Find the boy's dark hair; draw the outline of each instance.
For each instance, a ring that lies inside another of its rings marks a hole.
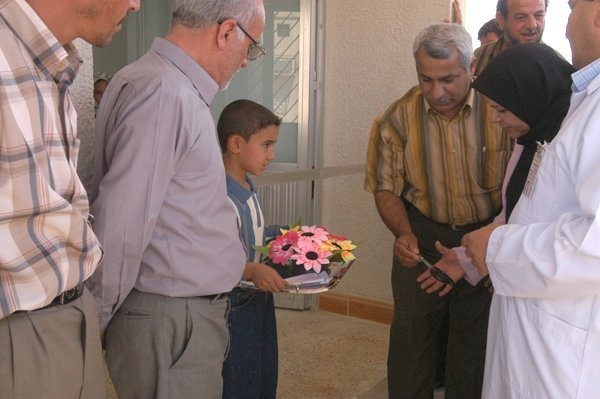
[[[243,99],[234,101],[226,106],[223,110],[219,118],[217,125],[217,130],[221,149],[223,153],[227,151],[227,142],[229,137],[234,134],[240,135],[245,141],[249,141],[250,137],[258,131],[272,125],[279,126],[282,120],[274,114],[271,110],[253,101]]]
[[[478,40],[480,40],[484,37],[490,33],[495,33],[498,38],[502,37],[503,33],[503,32],[498,26],[495,18],[493,18],[482,25],[478,32]]]

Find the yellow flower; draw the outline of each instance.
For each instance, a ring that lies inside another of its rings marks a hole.
[[[334,240],[323,244],[328,248],[336,258],[340,258],[343,262],[347,263],[355,259],[355,257],[351,251],[355,249],[356,245],[353,244],[351,240],[342,239],[342,240]]]

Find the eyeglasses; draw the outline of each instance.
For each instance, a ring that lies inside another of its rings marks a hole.
[[[248,49],[247,56],[248,60],[252,61],[256,60],[260,58],[266,54],[266,50],[264,47],[260,46],[258,42],[236,21],[236,25],[242,32],[247,38],[251,40],[252,44]],[[220,25],[227,19],[220,19],[216,22]]]
[[[264,47],[260,46],[258,42],[236,21],[236,26],[250,39],[253,44],[248,48],[247,58],[252,61],[260,58],[266,54],[266,50]]]

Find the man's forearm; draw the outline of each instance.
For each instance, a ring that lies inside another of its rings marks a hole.
[[[375,203],[378,211],[384,223],[394,235],[396,237],[408,234],[412,234],[412,231],[404,203],[401,198],[389,191],[379,191],[374,194]]]

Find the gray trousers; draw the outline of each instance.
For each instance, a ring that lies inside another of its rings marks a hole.
[[[85,288],[82,297],[68,304],[31,312],[20,312],[9,316],[0,320],[0,398],[21,399],[41,398],[48,399],[96,399],[105,398],[104,366],[101,348],[96,305],[90,293]]]
[[[108,326],[105,337],[106,351],[106,362],[119,399],[141,398],[176,399],[201,398],[206,399],[221,399],[223,386],[221,373],[229,339],[226,318],[228,307],[227,296],[214,300],[196,297],[188,298],[174,298],[133,290],[129,295]]]

